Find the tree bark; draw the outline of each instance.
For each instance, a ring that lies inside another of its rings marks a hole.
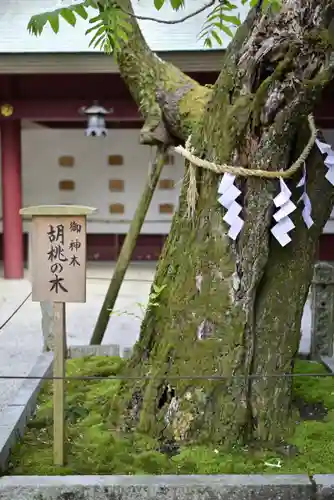
[[[242,191],[244,227],[236,243],[230,243],[223,218],[224,212],[217,202],[218,175],[202,170],[197,172],[198,198],[195,216],[190,220],[186,218],[185,183],[182,188],[179,210],[174,217],[172,227],[161,257],[155,278],[155,285],[167,285],[159,298],[159,307],[149,310],[142,324],[140,337],[127,368],[127,375],[151,378],[123,383],[112,415],[121,429],[135,429],[159,439],[175,442],[198,442],[223,443],[227,446],[253,441],[268,445],[285,441],[290,430],[291,402],[291,377],[275,378],[266,375],[291,374],[300,338],[301,317],[311,279],[318,239],[329,216],[333,202],[333,188],[325,178],[323,159],[314,147],[307,160],[307,190],[312,203],[314,224],[309,230],[304,226],[299,208],[292,217],[296,227],[291,234],[292,242],[282,249],[271,235],[273,200],[278,191],[278,181],[255,178],[239,178],[238,186]],[[333,12],[331,0],[285,0],[279,14],[252,11],[226,52],[220,76],[199,119],[193,119],[192,140],[197,155],[210,160],[266,170],[287,169],[298,156],[310,136],[305,117],[314,109],[325,85],[333,79],[332,37],[329,30]],[[163,119],[169,124],[168,101],[162,99],[163,89],[157,100]],[[288,180],[295,202],[301,194],[296,188],[300,173]],[[194,377],[199,376],[223,376],[222,380],[199,380]],[[183,131],[172,135],[184,139]]]

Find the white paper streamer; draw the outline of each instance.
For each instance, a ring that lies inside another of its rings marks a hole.
[[[297,203],[298,205],[301,201],[302,202],[304,203],[304,207],[302,211],[302,216],[305,223],[308,229],[314,224],[314,222],[311,216],[312,209],[311,202],[306,190],[306,170],[305,163],[303,169],[303,174],[301,179],[297,185],[297,189],[299,187],[304,187],[304,191],[302,195],[299,199]]]
[[[316,138],[315,142],[319,149],[322,154],[328,154],[331,150],[332,149],[330,145],[321,141],[317,139]]]
[[[241,205],[236,201],[241,192],[234,184],[236,176],[226,172],[223,176],[218,189],[218,193],[221,195],[218,200],[221,205],[225,207],[227,211],[223,219],[230,227],[228,234],[228,236],[235,241],[243,226],[244,222],[239,215],[242,209]]]
[[[324,159],[324,163],[328,168],[328,170],[325,176],[328,181],[333,185],[334,185],[334,151],[331,149],[328,154],[325,160]]]
[[[326,154],[327,155],[323,163],[327,166],[328,170],[325,176],[328,181],[334,186],[334,152],[332,148],[329,144],[323,142],[316,139],[316,144],[322,154]]]
[[[228,236],[235,240],[243,227],[244,222],[239,215],[242,209],[241,205],[236,200],[241,192],[234,184],[236,176],[227,172],[223,176],[217,192],[221,195],[218,200],[221,205],[225,207],[227,211],[223,219],[230,227]],[[282,178],[280,178],[280,192],[273,200],[275,205],[278,209],[273,217],[276,223],[271,229],[271,233],[283,247],[288,244],[291,240],[289,233],[295,226],[289,216],[296,209],[296,205],[291,201],[291,192]],[[314,224],[311,214],[312,210],[311,202],[306,189],[306,168],[304,164],[302,177],[296,187],[303,187],[303,193],[296,204],[303,202],[302,216],[305,224],[308,229]],[[314,141],[322,154],[326,155],[324,162],[328,169],[325,177],[334,187],[334,151],[330,145],[317,139]]]
[[[291,241],[291,238],[288,233],[292,230],[295,226],[289,216],[296,208],[296,205],[290,199],[292,194],[282,178],[280,178],[280,193],[273,199],[275,206],[280,209],[274,214],[274,218],[277,223],[272,227],[271,232],[277,240],[283,247]]]

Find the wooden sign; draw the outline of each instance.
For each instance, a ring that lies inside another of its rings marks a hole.
[[[66,463],[65,444],[66,437],[65,428],[65,379],[66,331],[65,302],[86,302],[86,215],[93,213],[96,209],[89,207],[65,205],[55,206],[47,205],[25,208],[20,210],[20,215],[32,217],[31,257],[32,269],[32,300],[42,302],[53,302],[53,340],[54,348],[53,371],[54,376],[53,387],[54,451],[54,464],[62,466]]]
[[[38,216],[33,218],[32,249],[32,301],[69,302],[85,302],[86,298],[86,221],[84,216],[76,216]]]
[[[32,291],[32,300],[42,302],[85,302],[86,298],[86,216],[96,211],[95,208],[73,205],[42,205],[20,209],[20,215],[32,217],[32,225],[30,250]]]

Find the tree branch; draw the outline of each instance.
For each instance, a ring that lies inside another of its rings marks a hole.
[[[170,145],[184,141],[188,137],[194,123],[200,119],[211,94],[211,90],[199,84],[173,65],[162,60],[150,49],[142,34],[133,11],[130,0],[116,0],[122,10],[127,12],[129,16],[128,21],[132,26],[132,30],[127,40],[122,41],[117,60],[119,67],[120,73],[145,119],[145,123],[141,133],[140,143],[154,145],[163,143]]]
[[[152,21],[158,23],[172,25],[182,23],[187,20],[201,13],[206,10],[210,7],[213,6],[216,0],[212,0],[200,8],[185,16],[177,20],[165,20],[153,17],[136,15],[136,14],[121,7],[120,8],[124,13],[139,20],[145,20]]]

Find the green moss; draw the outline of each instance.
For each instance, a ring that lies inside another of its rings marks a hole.
[[[212,94],[212,89],[207,87],[202,86],[198,86],[196,83],[193,88],[188,91],[181,99],[179,103],[179,110],[180,118],[184,132],[185,136],[189,135],[193,130],[199,122],[202,117],[206,107]]]
[[[236,473],[330,473],[334,467],[334,382],[332,378],[317,378],[304,376],[294,379],[294,396],[310,402],[322,401],[328,410],[328,414],[323,421],[304,421],[297,424],[290,442],[299,449],[299,454],[291,459],[269,451],[235,446],[228,452],[221,447],[208,445],[182,447],[176,456],[170,457],[160,452],[157,441],[142,434],[121,434],[111,427],[108,409],[118,392],[120,382],[116,380],[84,381],[68,381],[67,392],[67,444],[68,462],[65,468],[55,467],[52,462],[52,391],[51,384],[47,383],[40,394],[36,416],[30,421],[23,442],[18,445],[13,453],[8,473],[14,475],[123,474],[201,474]],[[67,363],[67,375],[90,375],[107,376],[119,374],[126,363],[118,358],[95,357],[72,360]],[[327,370],[321,365],[305,361],[297,361],[295,372],[306,374],[311,373],[323,373]],[[270,465],[280,463],[281,467],[277,468]]]
[[[333,50],[334,46],[334,38],[332,30],[328,29],[321,29],[317,28],[309,31],[305,33],[304,37],[306,42],[310,43],[320,51],[324,51],[325,52],[329,50]]]
[[[325,69],[317,74],[314,78],[307,80],[305,80],[303,84],[304,88],[308,91],[313,91],[314,93],[314,97],[316,97],[321,91],[321,89],[325,88],[330,82],[332,79],[332,74],[330,69]]]

